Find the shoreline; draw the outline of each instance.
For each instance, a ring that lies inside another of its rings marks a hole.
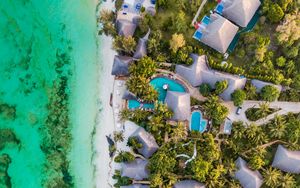
[[[97,87],[98,83],[98,70],[101,63],[99,60],[99,55],[98,50],[103,44],[98,44],[97,37],[96,17],[95,15],[98,2],[97,0],[86,1],[82,6],[70,7],[77,15],[69,25],[71,25],[69,33],[74,40],[73,43],[72,59],[77,62],[72,68],[74,73],[72,77],[72,81],[70,86],[73,94],[70,97],[70,118],[72,126],[72,146],[68,156],[70,163],[70,171],[73,177],[74,187],[79,187],[77,188],[86,187],[91,188],[95,186],[94,180],[92,160],[91,160],[93,153],[91,140],[98,108],[96,103],[99,92]],[[80,25],[77,23],[83,23]]]
[[[98,79],[98,90],[100,91],[97,104],[99,111],[96,119],[96,123],[94,131],[93,139],[93,156],[94,174],[95,184],[97,188],[101,188],[112,187],[111,183],[110,185],[112,175],[110,163],[111,159],[109,156],[109,146],[105,136],[112,134],[115,130],[113,110],[109,103],[110,99],[110,95],[113,90],[114,83],[115,81],[114,76],[111,75],[111,72],[114,56],[116,53],[112,48],[112,38],[104,35],[100,35],[98,39],[98,43],[101,43],[101,48],[98,49],[99,55],[100,60],[102,61]],[[114,9],[114,2],[108,1],[102,3],[99,8],[99,12],[102,9]]]

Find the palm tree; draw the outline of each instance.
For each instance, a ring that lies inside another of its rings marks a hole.
[[[241,139],[244,135],[245,131],[245,127],[244,127],[243,123],[238,123],[234,125],[233,136],[234,139]]]
[[[271,137],[278,138],[278,139],[283,138],[286,134],[286,122],[282,116],[276,115],[273,122],[272,126],[270,128],[270,133]]]
[[[250,84],[246,84],[245,88],[247,95],[247,99],[253,100],[254,99],[257,97],[256,88],[254,85]]]
[[[278,183],[282,186],[280,187],[287,188],[291,188],[295,187],[296,183],[296,182],[293,175],[292,175],[288,173],[286,174],[280,178],[280,183]]]
[[[253,140],[254,140],[254,139],[261,130],[262,129],[258,126],[254,124],[250,124],[250,127],[249,125],[246,132],[245,132],[248,139]]]
[[[185,125],[182,123],[178,123],[176,127],[174,128],[173,129],[172,134],[171,132],[171,137],[174,141],[175,143],[182,140],[186,139],[187,135],[187,131]]]
[[[112,134],[114,134],[114,141],[117,142],[123,142],[124,141],[124,137],[123,132],[118,132],[116,131]]]
[[[269,169],[264,170],[263,174],[264,178],[265,184],[270,187],[277,187],[279,183],[280,179],[280,178],[282,175],[280,171],[271,167],[267,168]]]
[[[256,114],[255,112],[256,117],[266,117],[270,112],[270,107],[269,103],[265,102],[261,103],[259,105],[259,110],[257,110]]]

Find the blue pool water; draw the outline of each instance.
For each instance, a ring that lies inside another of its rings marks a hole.
[[[195,111],[193,112],[192,113],[190,123],[190,129],[194,131],[198,131],[202,133],[206,130],[207,126],[207,120],[202,119],[202,115],[200,111]]]
[[[172,91],[181,92],[186,92],[185,88],[179,83],[174,80],[164,77],[157,77],[150,81],[150,84],[158,91],[159,95],[158,99],[160,102],[164,102],[165,98],[166,98],[167,90],[165,90],[163,89],[163,85],[167,84],[168,86],[168,90]]]
[[[158,101],[163,102],[164,102],[165,98],[166,98],[167,90],[165,90],[163,89],[163,85],[167,84],[168,86],[168,90],[173,91],[182,92],[186,92],[185,88],[179,83],[174,80],[164,77],[158,77],[151,80],[150,83],[155,89],[158,93],[159,94]],[[141,105],[141,103],[135,100],[129,100],[128,103],[128,108],[131,109],[135,109],[140,107]],[[144,103],[142,107],[145,108],[154,108],[154,104],[150,104]]]
[[[128,108],[131,109],[135,109],[140,107],[141,105],[141,103],[135,100],[129,100],[128,104]],[[142,108],[148,108],[146,109],[150,108],[152,109],[154,108],[154,104],[143,103],[142,106]]]

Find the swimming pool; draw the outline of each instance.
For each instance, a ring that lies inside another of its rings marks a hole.
[[[128,108],[131,109],[136,109],[140,107],[148,109],[150,109],[148,108],[152,109],[154,108],[154,104],[145,103],[141,103],[135,100],[129,100],[128,103]]]
[[[159,102],[164,102],[165,98],[166,98],[167,90],[180,92],[186,92],[186,90],[181,84],[174,80],[170,79],[166,77],[158,77],[151,80],[150,83],[155,89],[157,91],[158,91],[159,96],[158,99]],[[128,103],[128,108],[131,109],[136,109],[140,107],[145,108],[149,108],[153,109],[154,108],[154,104],[148,103],[143,103],[143,104],[138,101],[134,100],[129,100]],[[163,86],[166,84],[168,85],[168,90],[163,89]]]
[[[199,111],[194,111],[191,116],[190,123],[190,130],[197,131],[201,132],[202,134],[207,128],[207,120],[202,119],[202,113]]]
[[[185,88],[181,84],[176,81],[175,80],[164,77],[159,77],[152,79],[150,82],[151,85],[157,90],[159,95],[158,99],[160,102],[164,102],[165,98],[166,98],[167,90],[172,91],[181,92],[186,92]],[[163,86],[166,84],[168,85],[168,90],[163,89]]]

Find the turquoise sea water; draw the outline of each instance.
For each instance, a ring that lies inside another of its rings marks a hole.
[[[20,141],[20,147],[8,146],[1,150],[0,154],[6,153],[11,157],[12,161],[7,172],[11,178],[12,187],[21,188],[25,187],[32,188],[43,187],[42,183],[47,179],[45,170],[46,158],[40,147],[43,135],[41,133],[48,113],[47,108],[49,93],[53,85],[53,81],[60,75],[67,75],[70,81],[70,113],[73,139],[72,148],[68,157],[71,162],[71,171],[75,187],[92,187],[93,183],[91,158],[92,154],[91,147],[91,138],[96,110],[96,103],[97,65],[96,25],[95,14],[96,2],[91,0],[0,0],[0,7],[0,103],[8,104],[16,107],[16,119],[10,119],[0,116],[0,128],[9,128],[13,130]],[[63,73],[56,73],[54,64],[57,60],[57,54],[66,53],[70,58],[69,64],[64,69]]]

